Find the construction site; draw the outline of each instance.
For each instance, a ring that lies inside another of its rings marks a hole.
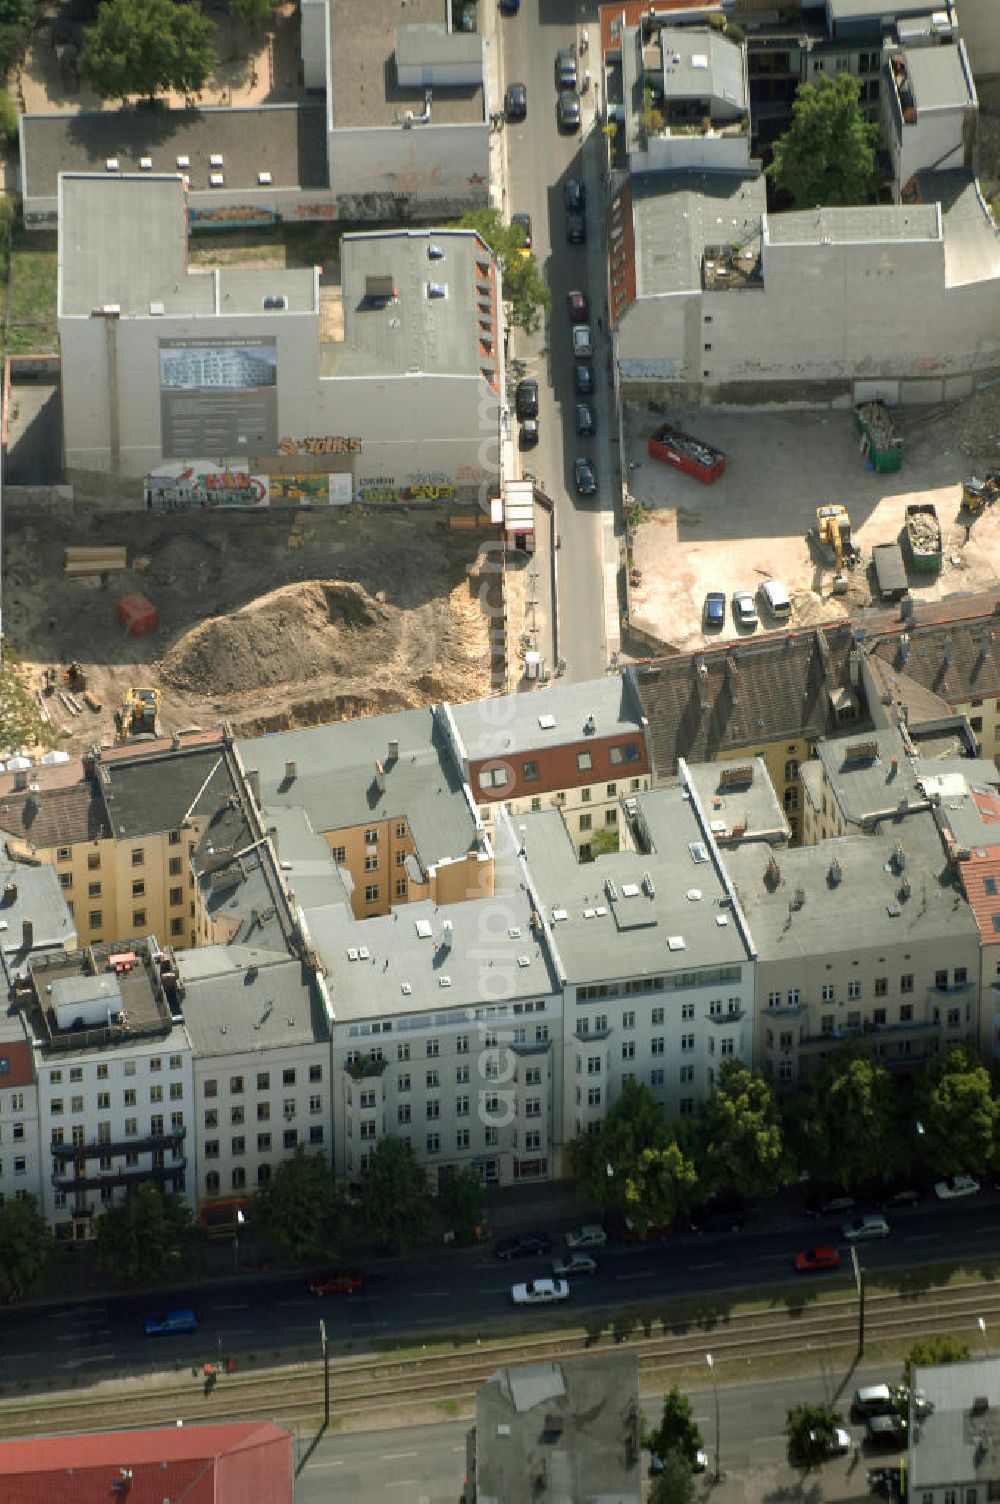
[[[662,415],[627,405],[624,427],[629,494],[627,645],[633,654],[691,650],[705,641],[703,611],[708,591],[722,592],[728,601],[723,626],[711,638],[738,638],[743,631],[816,624],[911,596],[918,601],[995,588],[1000,582],[1000,494],[1000,385],[960,403],[937,409],[885,409],[875,402],[856,410],[669,413],[669,419],[707,449],[725,458],[711,470],[683,469],[661,449]],[[773,620],[762,602],[757,628],[739,628],[732,619],[731,598],[739,590],[757,594],[767,579],[779,579],[791,599],[790,619]]]
[[[73,753],[130,736],[229,722],[242,735],[450,700],[477,699],[503,683],[503,650],[491,657],[490,620],[503,611],[495,534],[453,525],[443,512],[391,513],[352,509],[172,514],[97,511],[52,515],[17,506],[4,517],[4,629],[12,660],[4,665],[0,705],[0,754]],[[517,603],[524,579],[515,558],[507,560],[506,593]]]

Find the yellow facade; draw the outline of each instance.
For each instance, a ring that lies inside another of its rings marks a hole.
[[[792,844],[801,844],[803,837],[802,823],[803,793],[800,768],[811,755],[811,742],[805,737],[790,738],[752,744],[736,753],[728,750],[725,757],[716,760],[723,763],[743,764],[758,756],[762,758],[789,824]]]
[[[398,905],[429,899],[439,904],[460,902],[470,898],[485,896],[493,892],[493,859],[477,849],[454,859],[443,859],[429,869],[426,881],[414,881],[406,864],[408,856],[415,855],[415,844],[406,818],[372,819],[364,824],[322,832],[337,863],[349,871],[353,884],[352,911],[357,919],[387,914]]]

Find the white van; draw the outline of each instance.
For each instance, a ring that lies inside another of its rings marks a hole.
[[[896,1409],[894,1393],[886,1383],[880,1383],[859,1388],[855,1393],[852,1405],[852,1411],[855,1416],[864,1417],[880,1415],[891,1415]]]
[[[791,613],[791,602],[785,587],[778,579],[768,579],[762,583],[760,590],[767,610],[772,619],[784,621],[789,618]]]

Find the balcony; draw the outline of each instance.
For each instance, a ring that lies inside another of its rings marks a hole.
[[[137,1152],[155,1152],[179,1146],[186,1138],[186,1128],[181,1128],[158,1135],[147,1135],[143,1137],[130,1137],[122,1140],[94,1141],[81,1145],[63,1143],[50,1146],[54,1160],[87,1159],[110,1155]]]
[[[800,1000],[795,1002],[768,1003],[764,1012],[764,1016],[793,1017],[802,1013],[808,1005]]]
[[[722,1012],[709,1012],[704,1016],[707,1022],[717,1025],[732,1025],[740,1022],[746,1015],[746,1009],[740,1008]],[[796,1010],[802,1009],[801,1003]]]
[[[610,1037],[612,1030],[610,1026],[599,1029],[595,1028],[584,1030],[577,1029],[573,1034],[577,1041],[585,1044],[591,1041],[600,1041],[605,1040]]]
[[[517,1056],[527,1056],[545,1054],[551,1049],[551,1039],[546,1039],[541,1041],[534,1040],[515,1041],[506,1046]],[[596,1033],[583,1036],[577,1036],[586,1039],[599,1037]]]
[[[164,1182],[175,1179],[184,1173],[186,1166],[186,1158],[177,1161],[169,1166],[112,1170],[85,1176],[65,1175],[53,1170],[50,1183],[58,1190],[68,1193],[100,1189],[107,1186],[118,1187],[150,1181]]]
[[[380,1078],[386,1070],[388,1062],[385,1058],[376,1057],[369,1054],[353,1062],[345,1062],[344,1068],[347,1074],[355,1081]]]

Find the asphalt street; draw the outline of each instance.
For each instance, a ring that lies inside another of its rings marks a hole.
[[[24,1380],[83,1381],[116,1374],[141,1374],[215,1356],[255,1355],[256,1361],[288,1362],[319,1348],[319,1316],[325,1319],[331,1342],[363,1351],[367,1343],[389,1337],[417,1340],[451,1332],[473,1337],[547,1329],[549,1310],[515,1311],[508,1300],[511,1283],[551,1272],[548,1260],[499,1261],[485,1248],[374,1262],[367,1270],[363,1293],[312,1297],[302,1276],[260,1276],[227,1284],[173,1290],[154,1297],[134,1296],[9,1308],[4,1315],[4,1351],[8,1370]],[[790,1265],[796,1251],[823,1241],[842,1245],[838,1218],[810,1222],[793,1205],[775,1205],[763,1211],[740,1233],[686,1234],[652,1246],[610,1246],[598,1252],[598,1273],[571,1280],[571,1313],[607,1312],[652,1300],[694,1294],[724,1298],[727,1291],[765,1290],[797,1280]],[[904,1270],[945,1258],[992,1259],[1000,1241],[1000,1194],[987,1192],[973,1199],[945,1204],[930,1202],[891,1215],[891,1237],[864,1245],[863,1261],[868,1271]],[[143,1316],[179,1306],[194,1307],[200,1325],[197,1334],[145,1338]],[[803,1290],[817,1290],[834,1275],[798,1276]]]
[[[505,80],[526,83],[529,108],[525,122],[506,126],[508,167],[506,215],[526,211],[532,218],[535,259],[551,293],[551,305],[542,328],[531,338],[515,330],[510,351],[540,383],[540,440],[536,448],[520,452],[521,470],[533,472],[554,504],[558,550],[559,652],[571,680],[600,677],[609,666],[605,629],[605,586],[602,562],[602,532],[613,525],[611,450],[611,401],[607,364],[610,354],[606,317],[603,242],[604,185],[599,170],[602,141],[594,120],[594,86],[581,94],[583,130],[575,134],[560,134],[556,119],[555,65],[558,48],[573,44],[579,50],[585,33],[597,48],[597,4],[581,4],[579,0],[534,0],[517,15],[501,19]],[[590,296],[596,390],[591,402],[599,418],[595,439],[576,438],[574,364],[566,296],[570,290],[581,290]],[[567,244],[564,187],[570,177],[585,181],[587,192],[587,245]],[[599,490],[596,498],[577,498],[572,467],[577,455],[590,457],[595,466]],[[591,60],[588,52],[580,55],[581,76]]]

